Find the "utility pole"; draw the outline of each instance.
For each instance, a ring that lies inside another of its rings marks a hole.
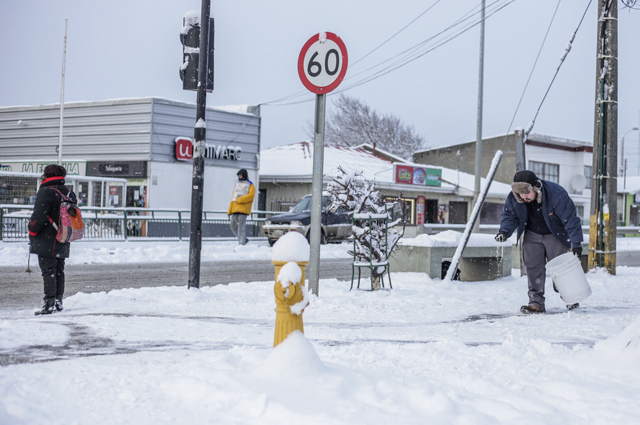
[[[611,275],[615,275],[616,259],[617,181],[617,107],[618,78],[617,0],[598,0],[598,23],[596,83],[596,94],[593,159],[593,181],[591,195],[589,254],[589,268],[605,267]]]
[[[198,73],[196,119],[194,131],[194,140],[192,190],[190,225],[189,274],[188,288],[199,288],[202,238],[203,192],[205,164],[204,157],[206,146],[206,105],[207,79],[209,52],[209,36],[210,0],[202,0],[202,7],[201,11]]]
[[[516,161],[516,172],[525,170],[526,164],[526,155],[524,143],[524,130],[520,127],[515,129],[514,134],[515,143]]]
[[[478,202],[480,195],[481,178],[482,156],[482,130],[483,108],[483,81],[484,59],[484,44],[485,22],[485,0],[482,0],[481,13],[480,47],[479,56],[479,71],[478,94],[477,117],[476,150],[475,148],[475,181],[473,206]],[[479,220],[477,220],[473,228],[473,232],[475,233],[479,232]]]

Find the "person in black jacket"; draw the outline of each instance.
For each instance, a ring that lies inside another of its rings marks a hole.
[[[39,264],[42,274],[44,286],[44,306],[36,314],[49,314],[63,309],[62,301],[65,287],[65,277],[64,273],[65,259],[69,257],[70,249],[70,243],[61,243],[56,240],[57,231],[51,223],[49,218],[57,224],[59,216],[62,198],[61,193],[76,203],[76,195],[65,186],[66,169],[60,165],[52,164],[45,167],[43,180],[37,193],[34,209],[28,227],[30,243],[30,252],[38,255]]]
[[[517,228],[517,239],[524,233],[522,247],[524,263],[527,272],[529,304],[520,308],[523,314],[545,313],[545,298],[546,262],[570,250],[579,257],[582,253],[582,245],[583,238],[581,221],[577,214],[575,205],[564,188],[555,183],[539,179],[532,171],[524,170],[515,174],[511,192],[508,196],[503,209],[500,229],[495,238],[498,242],[505,242]],[[578,307],[578,303],[566,306],[570,310]]]

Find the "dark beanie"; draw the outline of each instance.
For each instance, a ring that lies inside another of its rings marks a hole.
[[[534,187],[538,186],[538,177],[532,171],[528,170],[523,170],[518,172],[514,175],[513,182],[515,183],[520,182],[524,182],[528,183],[532,186]]]
[[[239,176],[240,180],[247,180],[248,178],[248,173],[246,169],[240,169],[237,174]]]
[[[55,164],[50,164],[45,167],[43,174],[43,176],[45,179],[58,176],[65,177],[66,175],[66,170],[63,166]]]

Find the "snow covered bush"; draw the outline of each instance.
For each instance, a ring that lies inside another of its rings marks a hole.
[[[400,219],[390,222],[388,212],[392,210],[397,201],[386,203],[379,190],[375,189],[374,182],[365,180],[362,176],[362,172],[347,173],[339,167],[340,174],[328,185],[328,191],[331,196],[331,210],[335,211],[341,208],[350,212],[354,219],[352,227],[350,240],[355,241],[355,251],[348,251],[354,258],[356,262],[379,264],[388,262],[388,256],[395,250],[397,243],[404,233],[404,224],[401,231],[392,228],[402,220]],[[373,285],[374,289],[379,289],[380,276],[386,271],[386,265],[374,267],[373,272],[374,281]]]

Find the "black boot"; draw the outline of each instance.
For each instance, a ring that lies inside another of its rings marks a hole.
[[[55,299],[55,309],[59,312],[63,310],[63,305],[62,300]]]
[[[526,306],[522,306],[520,310],[522,314],[538,314],[545,313],[546,309],[543,307],[539,307],[532,305],[528,305]]]
[[[35,312],[35,315],[46,315],[54,313],[56,310],[54,304],[51,304],[45,303],[40,311]]]

